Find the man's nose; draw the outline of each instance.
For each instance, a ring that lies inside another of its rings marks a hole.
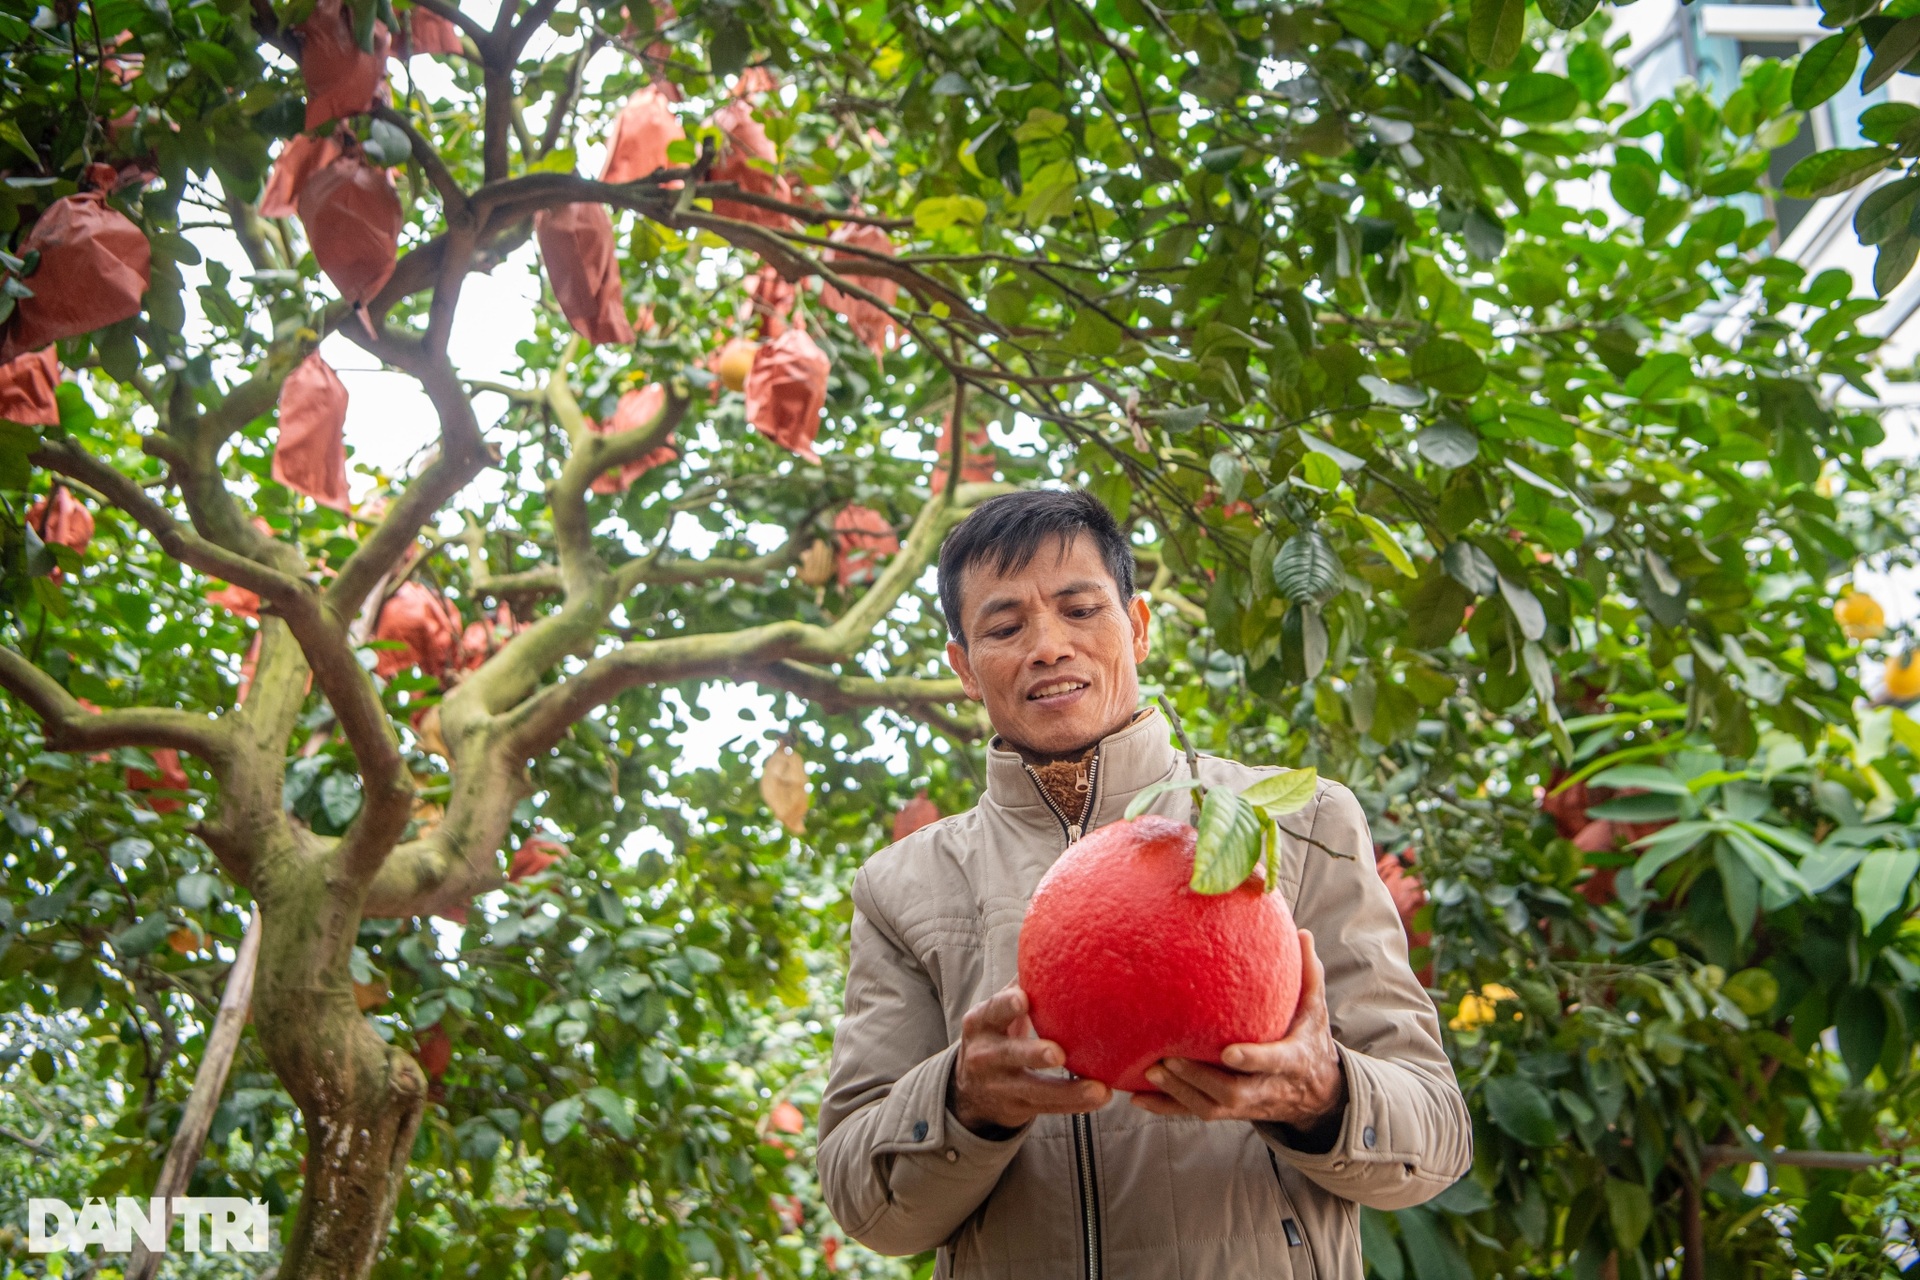
[[[1033,629],[1034,644],[1029,656],[1029,662],[1033,665],[1051,665],[1072,657],[1074,652],[1070,632],[1061,620],[1049,613],[1041,617]]]

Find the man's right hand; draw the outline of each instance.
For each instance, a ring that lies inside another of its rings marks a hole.
[[[1037,1115],[1081,1113],[1101,1109],[1111,1098],[1109,1086],[1093,1080],[1051,1078],[1038,1073],[1065,1065],[1065,1053],[1057,1043],[1037,1038],[1025,993],[1013,983],[969,1010],[963,1020],[960,1047],[949,1091],[948,1105],[954,1116],[970,1131],[989,1137],[994,1130],[1018,1130]]]

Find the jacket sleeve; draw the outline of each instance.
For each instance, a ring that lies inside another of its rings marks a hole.
[[[1417,1205],[1440,1193],[1468,1171],[1472,1161],[1471,1122],[1442,1042],[1435,1006],[1410,969],[1404,932],[1389,891],[1376,873],[1371,834],[1356,798],[1345,786],[1327,785],[1311,810],[1294,907],[1298,924],[1311,931],[1326,972],[1326,993],[1332,1035],[1340,1046],[1349,1097],[1341,1128],[1330,1150],[1316,1155],[1289,1146],[1277,1125],[1256,1125],[1273,1152],[1332,1194],[1383,1211]]]
[[[947,1242],[990,1193],[1026,1138],[1024,1129],[1003,1140],[990,1140],[969,1132],[945,1107],[958,1044],[949,1045],[942,1007],[929,978],[912,953],[884,926],[866,890],[864,875],[856,879],[849,968],[843,1016],[835,1036],[827,1090],[820,1110],[819,1175],[826,1203],[843,1230],[880,1254],[912,1255]]]

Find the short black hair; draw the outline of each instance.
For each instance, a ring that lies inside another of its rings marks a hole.
[[[1022,570],[1046,544],[1058,540],[1064,547],[1083,534],[1092,538],[1125,604],[1134,597],[1134,559],[1126,536],[1104,504],[1082,489],[1039,489],[999,495],[980,504],[946,537],[940,550],[937,573],[938,590],[950,637],[965,647],[967,643],[961,620],[961,582],[968,568],[984,562],[1000,575]]]

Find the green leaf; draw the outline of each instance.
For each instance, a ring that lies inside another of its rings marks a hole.
[[[1198,779],[1172,779],[1152,784],[1139,791],[1129,803],[1123,815],[1125,820],[1135,819],[1145,812],[1159,796],[1171,791],[1188,791],[1202,785]]]
[[[1425,393],[1417,389],[1385,380],[1370,374],[1357,378],[1358,383],[1369,395],[1374,402],[1398,408],[1417,408],[1426,404],[1428,398]]]
[[[1465,396],[1478,391],[1486,382],[1487,368],[1480,356],[1464,342],[1449,338],[1435,338],[1419,346],[1412,353],[1411,366],[1414,379],[1446,395]]]
[[[1287,770],[1259,779],[1240,792],[1241,798],[1273,818],[1283,817],[1299,811],[1311,802],[1317,790],[1318,774],[1314,766]]]
[[[1224,450],[1214,454],[1210,462],[1210,471],[1219,487],[1220,502],[1224,505],[1230,505],[1238,501],[1241,495],[1246,475],[1245,467],[1237,455]]]
[[[1908,850],[1878,850],[1864,856],[1853,882],[1854,905],[1861,917],[1863,932],[1870,932],[1886,917],[1904,904],[1908,888],[1920,866],[1920,852]]]
[[[1416,567],[1389,527],[1374,516],[1362,513],[1357,517],[1376,547],[1387,561],[1405,577],[1414,578],[1419,576]]]
[[[1609,177],[1609,189],[1616,202],[1630,213],[1643,216],[1650,210],[1659,192],[1660,174],[1658,163],[1644,151],[1634,147],[1622,146],[1616,149],[1614,165]]]
[[[1530,589],[1512,582],[1502,575],[1498,579],[1499,590],[1524,639],[1531,642],[1543,639],[1546,632],[1546,615],[1539,601]]]
[[[1820,847],[1815,853],[1802,861],[1799,870],[1811,894],[1820,894],[1847,876],[1863,861],[1866,855],[1864,850],[1839,846],[1830,843]]]
[[[1743,970],[1727,978],[1722,990],[1734,1004],[1749,1016],[1758,1017],[1769,1013],[1778,1002],[1779,986],[1777,979],[1766,969],[1756,967]]]
[[[1532,1147],[1550,1147],[1559,1140],[1560,1130],[1549,1098],[1540,1088],[1522,1076],[1509,1074],[1488,1079],[1482,1087],[1489,1115],[1499,1128],[1520,1143]]]
[[[1920,177],[1909,176],[1883,184],[1863,198],[1855,214],[1853,225],[1857,236],[1863,244],[1878,245],[1907,232],[1916,203],[1920,201]]]
[[[1853,1085],[1863,1085],[1880,1059],[1888,1028],[1888,1018],[1885,1002],[1873,987],[1851,986],[1841,992],[1833,1007],[1832,1017],[1841,1055]]]
[[[1920,51],[1920,17],[1907,17],[1897,23],[1883,35],[1873,49],[1873,56],[1862,76],[1860,91],[1863,95],[1871,93],[1889,80],[1907,66]]]
[[[1598,0],[1540,0],[1540,9],[1543,16],[1556,27],[1562,30],[1572,30],[1586,21],[1597,8]]]
[[[1323,602],[1338,592],[1342,579],[1341,562],[1330,541],[1317,530],[1307,530],[1290,537],[1276,555],[1273,567],[1274,585],[1279,594],[1297,605]]]
[[[1831,98],[1847,84],[1857,63],[1861,34],[1858,26],[1824,38],[1800,55],[1791,80],[1791,102],[1796,110],[1807,111]]]
[[[1478,547],[1466,541],[1456,541],[1447,547],[1442,556],[1442,564],[1451,577],[1476,595],[1492,595],[1499,587],[1499,575],[1490,557]]]
[[[170,918],[165,911],[151,913],[135,924],[115,935],[110,939],[115,951],[125,958],[133,958],[145,955],[157,949],[165,940],[173,926]]]
[[[1441,418],[1422,430],[1416,437],[1415,442],[1421,457],[1444,469],[1456,469],[1474,461],[1478,454],[1479,438],[1467,427],[1449,418]]]
[[[1196,893],[1219,894],[1232,891],[1247,880],[1259,858],[1262,832],[1258,811],[1239,795],[1224,787],[1213,787],[1207,791],[1202,801],[1191,886]]]
[[[1553,123],[1570,118],[1580,106],[1580,94],[1571,81],[1560,75],[1537,72],[1522,72],[1509,81],[1499,101],[1499,110],[1508,117],[1527,123]]]
[[[27,141],[18,124],[11,120],[0,120],[0,142],[4,142],[12,147],[36,167],[41,163],[40,158]]]
[[[1603,1188],[1615,1242],[1621,1250],[1631,1252],[1637,1248],[1653,1218],[1653,1207],[1647,1188],[1642,1183],[1608,1177]]]
[[[543,1138],[550,1144],[557,1144],[569,1134],[584,1114],[586,1102],[584,1096],[576,1095],[556,1102],[547,1107],[542,1115],[541,1128]]]
[[[1850,189],[1893,162],[1899,154],[1891,148],[1875,147],[1818,151],[1795,164],[1783,178],[1781,185],[1784,195],[1800,199],[1817,199]]]
[[[1524,33],[1526,6],[1524,0],[1472,0],[1468,36],[1469,51],[1481,63],[1494,67],[1503,67],[1512,62],[1520,47]]]

